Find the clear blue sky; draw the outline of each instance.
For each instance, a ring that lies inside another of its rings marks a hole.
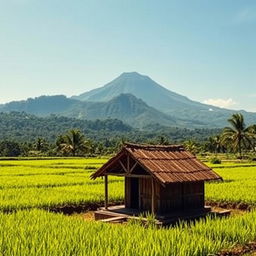
[[[123,72],[135,71],[147,75],[169,89],[187,96],[195,100],[214,103],[236,109],[256,110],[256,0],[179,0],[175,1],[167,0],[90,0],[0,0],[0,102],[4,102],[42,95],[65,94],[69,96],[81,93],[104,84],[108,82]]]

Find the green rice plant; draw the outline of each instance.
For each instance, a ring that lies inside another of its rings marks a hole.
[[[9,210],[40,207],[38,208],[57,207],[64,205],[95,204],[97,205],[102,203],[104,199],[104,188],[103,179],[91,180],[90,176],[96,169],[83,169],[87,166],[99,168],[106,159],[97,159],[93,158],[87,159],[80,159],[58,159],[52,160],[0,161],[0,210]],[[252,206],[256,206],[256,198],[255,194],[256,188],[256,166],[252,166],[238,163],[224,163],[221,165],[216,165],[215,171],[219,173],[223,178],[224,182],[218,182],[206,183],[206,200],[218,203],[223,203],[246,204]],[[117,177],[109,177],[110,191],[110,197],[111,203],[123,201],[123,191],[124,189],[123,178]]]
[[[213,169],[216,171],[223,177],[224,181],[220,182],[206,183],[206,199],[210,201],[224,203],[246,204],[252,206],[252,207],[256,206],[256,167],[243,167],[229,168]]]
[[[52,187],[30,188],[13,188],[0,190],[0,210],[5,211],[11,211],[19,209],[40,208],[52,208],[65,206],[69,205],[73,206],[98,205],[103,204],[104,200],[104,186],[101,184],[94,185],[81,185]],[[109,197],[110,203],[122,201],[123,197],[123,182],[109,183]]]
[[[33,210],[29,211],[20,211],[10,214],[6,214],[0,213],[0,255],[8,256],[15,255],[28,255],[32,256],[39,255],[56,255],[60,256],[65,255],[93,255],[97,256],[106,255],[112,256],[127,255],[150,255],[201,256],[214,254],[224,248],[230,248],[240,244],[244,244],[256,239],[256,212],[251,212],[247,214],[229,218],[208,218],[198,221],[193,224],[182,223],[172,228],[152,228],[146,229],[138,224],[118,225],[113,225],[91,221],[85,221],[81,218],[69,217],[59,214],[50,213],[40,210]]]
[[[92,206],[94,203],[97,207],[104,202],[104,187],[102,178],[95,181],[90,179],[90,174],[96,170],[88,169],[84,169],[84,166],[80,168],[64,168],[71,165],[78,166],[83,162],[87,166],[98,168],[101,166],[97,159],[64,159],[62,163],[58,158],[57,160],[15,161],[14,165],[12,161],[5,161],[0,170],[0,210],[7,211],[11,211],[19,209],[25,209],[37,207],[40,208],[52,208],[65,206],[69,205],[73,206],[86,205]],[[120,202],[123,198],[123,179],[119,177],[112,177],[109,179],[110,197],[110,202]],[[51,168],[49,165],[61,167],[63,168]]]

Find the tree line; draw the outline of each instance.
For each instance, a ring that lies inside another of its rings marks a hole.
[[[101,142],[94,141],[85,137],[85,136],[80,130],[76,129],[71,129],[66,133],[59,135],[54,143],[51,143],[44,138],[40,137],[36,138],[34,142],[20,142],[9,140],[4,140],[0,142],[0,156],[5,157],[31,156],[33,157],[48,156],[73,156],[71,157],[80,156],[86,156],[107,155],[112,153],[116,151],[119,147],[118,143],[116,142],[106,140],[105,143]]]
[[[168,137],[173,143],[183,141],[192,138],[198,141],[206,140],[209,136],[213,136],[219,132],[219,129],[210,129],[204,128],[192,129],[176,127],[168,127],[157,124],[152,124],[147,126],[142,129],[137,129],[130,126],[117,119],[95,120],[86,120],[57,116],[53,115],[45,117],[39,117],[22,112],[11,112],[9,113],[0,113],[0,140],[10,140],[20,142],[34,142],[35,138],[41,137],[45,139],[50,143],[54,143],[58,135],[72,129],[78,129],[87,136],[90,140],[101,142],[104,144],[106,140],[120,140],[123,138],[139,142],[146,142],[160,136]]]
[[[75,128],[57,136],[54,141],[48,139],[42,136],[37,137],[33,140],[25,141],[20,141],[5,139],[0,142],[0,156],[8,157],[27,156],[87,156],[108,155],[116,152],[120,149],[124,142],[142,143],[153,144],[182,144],[190,151],[196,154],[208,152],[216,154],[221,153],[233,153],[237,154],[239,158],[242,158],[244,153],[252,152],[256,152],[256,125],[246,126],[243,115],[234,113],[228,121],[230,125],[222,130],[214,130],[214,135],[202,140],[203,136],[209,134],[209,130],[193,129],[195,130],[172,128],[164,128],[160,126],[154,130],[145,132],[139,131],[132,133],[128,133],[118,134],[112,137],[107,133],[100,139],[89,138],[84,132],[79,129]],[[112,125],[113,122],[108,121],[107,125]],[[118,125],[116,120],[113,125]],[[106,125],[106,122],[100,124]],[[122,126],[119,122],[118,126]]]

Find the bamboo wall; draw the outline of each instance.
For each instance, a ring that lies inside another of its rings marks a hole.
[[[154,196],[155,212],[161,214],[165,214],[177,211],[193,209],[199,209],[204,207],[204,182],[177,183],[173,183],[165,186],[165,187],[155,181],[154,182]],[[152,197],[152,178],[133,178],[125,177],[125,204],[127,208],[135,208],[139,209],[143,211],[151,211]]]

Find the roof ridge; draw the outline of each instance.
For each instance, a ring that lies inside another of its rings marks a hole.
[[[130,143],[126,143],[125,142],[124,147],[129,148],[134,148],[151,149],[166,149],[181,150],[185,150],[184,146],[182,145],[174,145],[176,144],[168,145],[162,145],[146,144],[138,144]]]
[[[169,172],[163,171],[157,171],[159,170],[153,172],[158,173],[166,173],[177,174],[175,173],[182,174],[188,174],[188,172],[186,171],[173,171]],[[189,174],[201,172],[206,172],[212,169],[210,168],[204,168],[204,169],[189,171]]]
[[[138,159],[145,160],[154,160],[169,161],[179,161],[190,160],[197,159],[196,156],[187,157],[179,158],[175,158],[159,157],[143,157],[137,156],[139,157],[135,157]]]

